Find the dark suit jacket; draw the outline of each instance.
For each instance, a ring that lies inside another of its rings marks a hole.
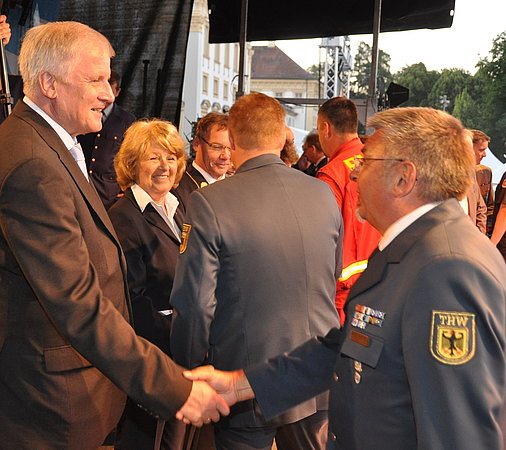
[[[335,283],[341,269],[342,220],[331,191],[327,185],[285,165],[277,155],[265,154],[251,159],[242,164],[234,176],[193,192],[190,197],[186,222],[191,228],[177,267],[171,300],[175,310],[171,334],[171,348],[175,361],[193,367],[208,361],[220,369],[231,370],[252,366],[285,351],[289,351],[311,337],[339,324],[334,303]],[[267,425],[252,401],[233,406],[230,417],[221,419],[219,426],[254,427]],[[327,407],[325,399],[312,399],[283,414],[269,425],[278,425],[299,420]],[[318,198],[318,202],[308,200]]]
[[[142,213],[131,190],[127,189],[124,196],[111,207],[108,212],[124,251],[127,263],[128,283],[132,306],[134,322],[134,327],[137,333],[155,344],[165,352],[169,354],[170,323],[172,318],[168,315],[162,316],[158,311],[172,309],[169,299],[175,273],[176,264],[179,254],[180,242],[153,206],[149,204]],[[183,220],[182,212],[178,210],[175,218],[181,229]]]
[[[198,170],[194,168],[190,162],[178,186],[171,191],[178,199],[183,210],[186,211],[189,195],[195,190],[199,189],[208,185],[207,181],[205,179]]]
[[[305,173],[311,176],[316,176],[316,174],[318,171],[320,169],[328,163],[328,159],[329,158],[325,157],[317,164],[312,164],[306,169]]]
[[[185,401],[192,385],[181,378],[181,368],[172,363],[163,352],[136,335],[128,322],[126,271],[123,255],[111,223],[99,198],[58,136],[43,118],[22,102],[18,102],[13,112],[0,127],[0,355],[0,445],[6,448],[68,449],[97,448],[116,424],[123,409],[125,396],[120,389],[148,409],[169,418]]]
[[[125,132],[130,125],[135,121],[135,116],[114,103],[111,112],[104,123],[101,131],[84,135],[78,136],[78,140],[82,146],[90,178],[93,182],[105,207],[108,208],[113,204],[121,190],[116,180],[116,173],[114,167],[114,158],[118,151]]]
[[[269,417],[331,385],[329,414],[330,448],[346,450],[371,449],[383,450],[428,449],[501,449],[502,441],[498,423],[505,392],[505,344],[506,267],[500,255],[469,220],[455,198],[444,202],[418,219],[400,234],[382,251],[372,254],[366,270],[351,289],[347,309],[347,321],[341,337],[336,329],[323,340],[309,342],[285,358],[274,359],[268,366],[246,371],[262,410]],[[384,313],[381,324],[361,323],[380,313]],[[449,344],[452,330],[457,341],[453,353]],[[440,320],[442,315],[447,317],[445,322]],[[294,381],[287,386],[286,379]]]
[[[472,221],[481,232],[485,234],[487,225],[487,207],[481,194],[479,185],[477,181],[477,177],[475,176],[467,198],[468,198],[469,216]]]

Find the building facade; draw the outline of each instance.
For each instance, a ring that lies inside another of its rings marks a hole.
[[[210,111],[227,112],[235,100],[238,87],[239,55],[239,43],[215,44],[209,44],[209,24],[207,0],[195,0],[194,3],[186,57],[183,91],[183,101],[180,124],[180,131],[183,137],[189,142],[191,141],[193,124]],[[248,43],[246,54],[245,69],[246,76],[250,73],[251,47]],[[249,77],[245,76],[244,90],[249,93]]]
[[[320,97],[320,84],[316,76],[302,68],[272,42],[267,46],[254,46],[251,67],[251,77],[250,90],[264,93],[282,100],[284,98],[305,99],[315,99]],[[287,114],[287,125],[294,128],[309,131],[316,127],[318,106],[311,105],[283,103]]]

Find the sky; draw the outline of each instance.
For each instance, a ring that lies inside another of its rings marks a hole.
[[[421,30],[381,33],[379,37],[379,48],[391,55],[391,72],[395,73],[407,65],[423,62],[429,70],[440,70],[446,68],[463,68],[472,74],[476,72],[476,65],[480,58],[487,56],[492,46],[492,41],[497,35],[506,30],[506,0],[456,0],[453,24],[451,28],[432,30],[425,29]],[[276,41],[276,45],[301,66],[305,69],[313,64],[317,64],[319,60],[319,45],[322,39],[308,39],[302,40]],[[357,35],[351,36],[352,54],[361,40],[372,46],[372,35]]]
[[[396,73],[405,66],[420,62],[424,63],[428,70],[435,70],[440,71],[445,68],[461,68],[472,74],[476,72],[476,65],[480,59],[488,56],[493,44],[493,39],[506,30],[506,0],[456,0],[453,23],[451,28],[432,30],[425,29],[421,30],[381,33],[379,37],[379,48],[391,56],[390,68],[392,73]],[[276,45],[302,67],[306,69],[310,66],[319,62],[319,47],[321,39],[276,41]],[[494,183],[499,182],[500,178],[506,167],[488,150],[487,157],[481,162],[491,167],[493,171]],[[359,43],[363,41],[372,46],[372,34],[350,36],[353,56]],[[253,43],[253,45],[266,45],[264,44]]]

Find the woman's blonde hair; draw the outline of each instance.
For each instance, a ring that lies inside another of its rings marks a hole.
[[[126,131],[122,143],[113,163],[117,174],[117,181],[123,191],[137,182],[136,177],[138,164],[141,159],[145,158],[151,146],[156,145],[177,156],[177,172],[174,185],[176,188],[184,173],[186,166],[186,154],[184,150],[185,145],[177,130],[174,125],[167,121],[159,119],[144,119],[133,123]]]

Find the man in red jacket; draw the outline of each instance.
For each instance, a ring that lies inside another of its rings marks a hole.
[[[324,153],[329,158],[329,162],[317,172],[317,178],[327,183],[333,191],[342,214],[344,225],[343,258],[343,271],[337,283],[335,302],[342,324],[345,320],[344,307],[348,296],[349,290],[367,266],[369,256],[376,247],[380,237],[379,233],[368,223],[360,219],[357,215],[358,200],[357,183],[350,179],[350,174],[354,167],[354,157],[363,158],[362,151],[363,145],[358,136],[358,118],[355,104],[349,99],[342,97],[335,97],[325,102],[319,109],[317,124],[320,143]]]

